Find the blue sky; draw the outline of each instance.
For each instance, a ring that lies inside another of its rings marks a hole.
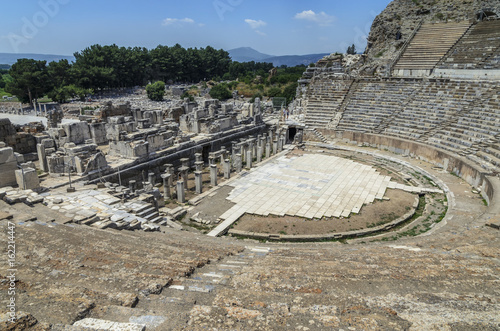
[[[355,43],[359,52],[364,49],[368,32],[374,17],[387,6],[390,0],[309,0],[192,0],[162,1],[144,0],[140,1],[124,0],[49,0],[29,1],[3,1],[0,17],[0,52],[11,53],[35,53],[69,55],[93,44],[105,45],[114,43],[120,46],[138,46],[153,48],[160,44],[169,46],[178,43],[185,47],[205,47],[209,45],[227,50],[239,47],[251,47],[263,53],[274,55],[296,55],[345,51],[348,45]]]

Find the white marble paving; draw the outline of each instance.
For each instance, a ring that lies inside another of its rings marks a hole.
[[[231,185],[235,187],[227,199],[237,204],[220,216],[224,221],[208,235],[217,236],[224,232],[240,217],[245,213],[266,216],[270,215],[282,216],[286,215],[304,217],[309,219],[327,217],[347,217],[352,213],[359,213],[363,205],[372,203],[376,199],[383,199],[387,188],[398,189],[413,193],[430,192],[442,192],[438,189],[428,189],[404,185],[391,181],[391,177],[380,174],[375,168],[343,158],[333,156],[316,154],[307,154],[302,156],[289,158],[285,156],[276,159],[255,169],[247,175],[232,182]]]
[[[282,157],[257,169],[246,176],[232,183],[235,187],[228,199],[237,204],[220,217],[225,220],[236,211],[238,206],[244,206],[247,213],[262,215],[284,215],[299,216],[309,218],[320,218],[324,216],[342,216],[346,217],[353,212],[359,212],[363,204],[370,203],[383,197],[391,178],[380,174],[372,167],[339,157],[313,154],[308,154],[303,156],[290,158]]]

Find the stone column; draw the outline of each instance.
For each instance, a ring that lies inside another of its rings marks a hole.
[[[179,173],[180,171],[182,179],[184,182],[184,187],[187,192],[188,188],[188,174],[189,168],[184,166],[183,166],[179,168]]]
[[[169,183],[171,180],[171,175],[166,173],[167,174],[162,174],[161,177],[163,180],[164,199],[170,199],[171,197],[170,187]]]
[[[195,153],[195,162],[203,162],[202,154],[200,153]]]
[[[251,139],[249,139],[248,142],[248,147],[246,155],[248,156],[248,154],[253,161],[253,156],[255,155],[254,152],[254,141]],[[249,152],[251,153],[248,153]],[[248,160],[247,161],[248,163]]]
[[[172,164],[165,164],[166,169],[165,172],[170,174],[172,179],[174,178],[174,168]],[[171,181],[170,186],[174,185],[173,184]]]
[[[196,171],[194,172],[195,176],[195,180],[196,192],[197,194],[201,194],[202,192],[202,172],[200,171]]]
[[[133,194],[135,193],[136,185],[136,181],[134,180],[130,180],[129,183],[129,188],[131,193]]]
[[[185,196],[184,181],[180,180],[181,181],[177,181],[177,199],[179,203],[184,203],[185,201]]]
[[[239,173],[242,171],[242,158],[241,154],[237,153],[235,159],[235,164],[236,172]]]
[[[277,154],[278,146],[278,142],[279,141],[275,140],[273,142],[273,155]]]
[[[266,159],[270,157],[271,155],[271,146],[270,142],[267,142],[266,145],[266,149],[265,153],[266,155],[265,154]]]
[[[211,164],[213,165],[210,165],[210,173],[211,185],[213,186],[217,186],[217,166],[215,164]]]
[[[234,159],[237,152],[238,146],[237,147],[238,142],[234,141],[232,141],[231,154],[232,152],[232,159]]]
[[[46,156],[45,146],[42,144],[37,144],[37,152],[40,163],[41,170],[45,172],[48,172],[48,168]]]
[[[254,155],[253,152],[254,143],[253,139],[247,139],[246,144],[245,154],[247,154],[247,151],[251,151],[252,152],[252,156]]]
[[[244,162],[246,158],[247,147],[246,144],[242,144],[241,147],[241,152],[242,162]]]
[[[262,160],[262,146],[259,145],[257,148],[257,163],[260,163]]]
[[[202,161],[196,161],[195,163],[195,167],[196,169],[194,170],[201,172],[203,169],[204,162]]]
[[[172,187],[173,185],[173,183],[174,175],[168,172],[165,172],[165,175],[169,175],[167,177],[167,182],[169,187]]]
[[[227,154],[226,147],[222,146],[221,148],[220,163],[223,164],[226,157],[226,152]]]
[[[230,177],[230,161],[229,159],[225,159],[224,162],[224,177],[225,179],[229,179]]]
[[[215,157],[214,155],[210,155],[209,158],[209,165],[212,166],[210,165],[215,165],[216,161],[215,163]]]
[[[180,160],[182,164],[182,167],[185,167],[189,168],[189,163],[190,159],[188,158],[181,158]]]
[[[237,154],[241,154],[241,145],[237,144],[233,145],[233,152],[232,157],[233,163],[233,167],[236,168],[236,156]]]
[[[154,187],[155,185],[155,174],[153,172],[149,172],[151,173],[148,173],[148,180],[150,184]]]
[[[271,140],[274,134],[274,127],[271,127],[268,133],[271,138]]]
[[[246,168],[251,169],[252,167],[252,153],[250,149],[247,152]]]

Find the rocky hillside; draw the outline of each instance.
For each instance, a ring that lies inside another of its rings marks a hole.
[[[365,66],[365,69],[373,71],[381,71],[387,62],[394,57],[397,52],[411,35],[413,31],[421,21],[426,22],[439,22],[452,21],[475,20],[478,11],[486,8],[495,12],[500,16],[500,1],[495,0],[393,0],[383,12],[376,17],[372,25],[368,40],[368,44],[365,53],[369,61],[370,66]]]

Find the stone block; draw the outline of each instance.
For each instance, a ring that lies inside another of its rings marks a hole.
[[[17,168],[17,160],[11,147],[4,147],[0,149],[0,187],[16,185],[16,177],[15,172]]]
[[[55,148],[55,144],[53,139],[43,139],[41,142],[42,145],[46,148]]]
[[[89,126],[87,122],[80,121],[82,122],[78,122],[68,123],[62,124],[62,127],[69,141],[76,144],[82,144],[86,140],[91,138]]]
[[[115,330],[138,331],[145,331],[147,327],[143,324],[129,323],[121,323],[109,321],[90,318],[85,318],[74,323],[73,325],[84,329],[99,330]]]
[[[20,169],[15,171],[16,181],[19,187],[25,189],[36,189],[40,187],[40,183],[36,170],[32,168],[27,168],[25,169]]]

